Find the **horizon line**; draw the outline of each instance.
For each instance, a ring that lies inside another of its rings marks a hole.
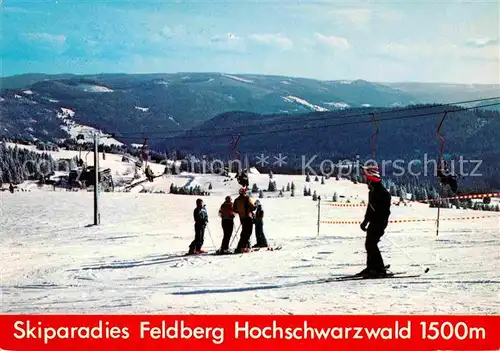
[[[278,77],[300,79],[306,79],[325,82],[350,81],[348,82],[362,81],[371,83],[388,84],[431,84],[454,85],[468,85],[491,86],[500,86],[500,82],[496,83],[453,82],[433,81],[417,81],[411,80],[391,81],[369,80],[361,78],[353,79],[323,79],[301,76],[278,74],[250,73],[237,73],[229,72],[207,71],[179,71],[175,72],[151,72],[147,73],[113,72],[83,73],[72,73],[68,72],[62,73],[48,73],[36,72],[20,73],[6,76],[0,75],[0,79],[5,79],[23,76],[35,75],[58,76],[62,75],[83,76],[114,75],[140,75],[144,76],[149,75],[165,75],[188,74],[218,74],[222,75],[225,74],[243,76],[259,76]]]

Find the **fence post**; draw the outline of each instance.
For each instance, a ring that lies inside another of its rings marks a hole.
[[[318,196],[318,213],[317,230],[317,235],[319,235],[320,227],[320,208],[321,198],[322,197]]]

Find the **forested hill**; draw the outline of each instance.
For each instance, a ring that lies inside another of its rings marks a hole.
[[[336,161],[341,159],[358,160],[362,161],[371,158],[371,138],[376,129],[368,112],[375,112],[379,125],[379,132],[375,139],[375,153],[377,162],[402,160],[406,166],[411,160],[419,160],[424,163],[426,159],[436,160],[441,143],[436,135],[437,126],[443,116],[443,111],[459,110],[448,114],[442,126],[441,133],[445,139],[444,156],[451,159],[482,160],[481,170],[484,176],[472,181],[488,181],[495,187],[500,187],[498,173],[500,169],[500,112],[480,109],[463,111],[460,106],[421,105],[412,110],[393,109],[390,113],[380,113],[388,109],[352,109],[345,111],[314,113],[290,116],[286,114],[260,115],[244,112],[234,112],[222,114],[177,138],[162,139],[160,135],[152,136],[152,144],[159,148],[176,148],[185,149],[197,153],[227,157],[231,135],[242,134],[237,147],[240,153],[250,155],[250,160],[257,161],[256,157],[262,154],[269,156],[271,162],[275,161],[274,157],[281,153],[287,156],[287,167],[300,169],[303,155],[307,161],[317,154],[314,164],[318,165],[324,159]],[[469,163],[464,170],[475,164]],[[419,167],[414,161],[414,167]]]

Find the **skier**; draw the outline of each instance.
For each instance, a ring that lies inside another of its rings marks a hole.
[[[457,176],[450,172],[450,170],[447,164],[445,162],[444,166],[442,165],[438,166],[437,171],[437,176],[439,181],[444,185],[449,185],[449,186],[451,190],[454,194],[457,194],[458,187],[457,180]]]
[[[259,200],[257,200],[254,204],[258,207],[257,208],[254,219],[255,227],[256,238],[257,242],[253,247],[253,248],[262,247],[268,247],[267,239],[266,238],[263,229],[263,224],[264,211],[261,204]]]
[[[247,172],[248,171],[244,170],[235,177],[240,185],[244,188],[248,188],[249,184],[249,180],[248,177]]]
[[[204,234],[206,226],[208,222],[208,215],[204,204],[202,199],[196,199],[196,207],[193,212],[194,221],[195,221],[194,227],[195,233],[195,237],[189,247],[189,254],[194,254],[205,253],[201,249],[203,245],[204,241]]]
[[[145,174],[149,182],[153,182],[154,180],[154,174],[150,166],[148,165],[145,170]]]
[[[369,190],[369,201],[364,219],[360,226],[362,230],[367,232],[365,246],[367,253],[367,267],[357,275],[368,277],[377,277],[386,275],[387,272],[380,251],[378,247],[378,243],[383,235],[388,224],[388,220],[390,215],[391,195],[381,183],[381,178],[378,167],[363,167],[365,177]]]
[[[252,234],[253,228],[253,211],[255,211],[256,207],[246,192],[246,188],[241,188],[239,192],[239,197],[235,199],[233,206],[234,212],[238,213],[240,219],[241,225],[241,232],[240,239],[236,248],[235,253],[240,253],[245,251],[249,248],[250,238]]]
[[[233,203],[231,197],[227,196],[224,203],[221,206],[219,210],[219,216],[222,218],[221,223],[223,231],[223,238],[221,246],[219,253],[228,253],[230,241],[233,232],[234,224],[234,220],[235,216],[233,208]]]

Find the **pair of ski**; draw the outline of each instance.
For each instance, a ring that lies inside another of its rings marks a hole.
[[[359,274],[345,275],[334,277],[327,278],[322,281],[327,282],[342,281],[357,280],[363,280],[384,279],[407,278],[412,278],[419,277],[423,274],[410,274],[406,272],[387,272],[386,274],[378,276],[367,276]],[[391,265],[386,265],[384,269],[389,269]],[[426,269],[426,274],[428,271]]]
[[[281,246],[260,247],[252,248],[244,250],[246,251],[240,252],[229,251],[225,252],[221,252],[218,250],[214,252],[205,252],[195,253],[186,253],[185,256],[189,256],[210,255],[233,255],[242,254],[261,251],[275,251],[279,250],[283,247],[280,245]]]

